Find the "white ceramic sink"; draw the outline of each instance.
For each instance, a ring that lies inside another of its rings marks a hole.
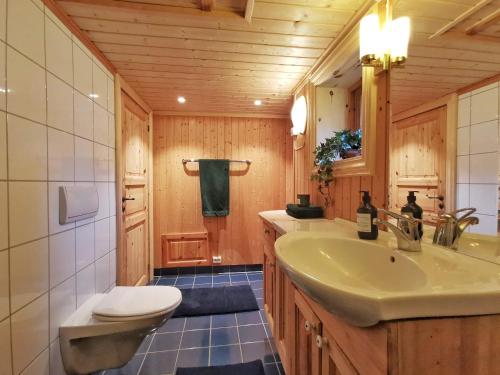
[[[422,243],[422,252],[414,253],[395,250],[392,241],[387,241],[387,235],[376,241],[364,241],[345,235],[323,232],[292,232],[279,238],[275,245],[277,258],[296,285],[326,309],[356,326],[370,326],[382,321],[398,319],[424,317],[478,315],[500,313],[500,266],[469,257],[437,246]]]

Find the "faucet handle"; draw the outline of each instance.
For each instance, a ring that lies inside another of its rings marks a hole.
[[[476,212],[476,208],[472,208],[464,208],[454,211],[454,215],[457,219],[457,221],[460,221],[468,217],[472,214]],[[458,217],[457,213],[461,213],[463,212],[464,213],[462,216]]]

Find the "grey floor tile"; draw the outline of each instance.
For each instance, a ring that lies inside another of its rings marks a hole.
[[[211,334],[211,341],[210,346],[216,346],[225,345],[238,344],[239,342],[238,331],[236,327],[229,328],[224,328],[212,329]]]
[[[192,330],[205,329],[209,329],[210,327],[210,316],[201,316],[197,317],[187,317],[185,329],[187,331]]]
[[[267,334],[262,324],[258,325],[239,326],[238,331],[239,329],[240,342],[242,343],[253,342],[257,342],[267,340]]]
[[[177,367],[195,367],[208,366],[209,348],[199,348],[195,349],[188,349],[180,350],[177,363]]]
[[[223,365],[241,363],[242,361],[240,346],[238,345],[227,345],[229,346],[212,347],[210,353],[210,366]]]
[[[158,333],[173,332],[179,332],[183,331],[185,323],[186,318],[171,318],[161,327],[159,328]]]
[[[182,332],[177,332],[175,333],[159,333],[154,336],[152,343],[149,350],[150,352],[161,351],[171,350],[175,350],[179,349],[180,342],[181,340]]]
[[[212,328],[229,327],[237,326],[236,325],[236,319],[235,314],[221,314],[219,315],[213,315],[212,318]]]
[[[237,313],[236,316],[238,325],[240,325],[257,324],[262,323],[261,317],[259,313],[259,311],[249,311],[251,312],[247,312]]]
[[[255,360],[260,359],[265,363],[272,363],[275,361],[272,349],[267,341],[263,342],[241,344],[242,351],[243,355],[243,361],[247,362]]]
[[[136,375],[143,361],[144,357],[144,355],[136,355],[126,365],[118,369],[106,370],[104,374],[107,375]]]
[[[181,349],[194,348],[209,347],[210,330],[197,330],[195,331],[185,331],[183,334],[181,344]]]
[[[173,373],[175,368],[175,364],[177,356],[178,351],[169,351],[165,352],[161,352],[149,353],[147,354],[139,374],[142,375],[160,375]]]

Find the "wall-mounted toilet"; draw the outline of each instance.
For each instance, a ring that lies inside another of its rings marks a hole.
[[[97,294],[92,297],[73,313],[59,328],[61,353],[65,369],[68,374],[88,374],[98,370],[121,367],[131,359],[137,350],[145,336],[159,327],[171,316],[182,301],[181,292],[176,288],[168,286],[145,286],[141,287],[116,287],[106,294]]]

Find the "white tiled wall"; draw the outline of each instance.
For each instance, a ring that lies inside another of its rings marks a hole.
[[[113,76],[97,60],[43,5],[40,0],[0,0],[0,374],[62,374],[57,327],[79,306],[94,293],[108,290],[115,283],[116,265],[116,245],[114,161],[115,157]],[[97,218],[83,222],[61,226],[58,221],[58,186],[74,184],[97,184],[101,206]]]
[[[497,235],[498,193],[499,186],[500,126],[500,82],[497,82],[459,96],[457,142],[457,208],[472,207],[477,208],[477,215],[481,221],[478,225],[471,227],[470,232]]]

